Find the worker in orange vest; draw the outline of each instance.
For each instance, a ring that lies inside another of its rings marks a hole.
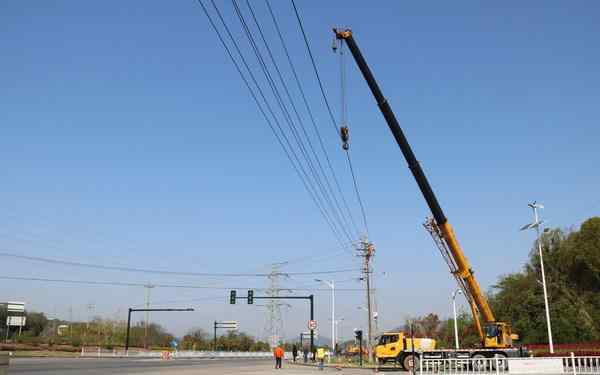
[[[277,369],[281,369],[282,367],[282,360],[284,356],[284,349],[279,346],[277,347],[276,347],[274,351],[275,363],[275,368]]]

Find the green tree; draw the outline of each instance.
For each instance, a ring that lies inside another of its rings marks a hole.
[[[551,319],[555,343],[573,343],[600,339],[600,217],[594,217],[585,221],[578,230],[565,231],[558,229],[547,230],[542,234],[541,242],[544,255],[544,265],[548,290]],[[496,314],[497,319],[512,322],[523,343],[547,343],[544,300],[540,281],[541,271],[537,240],[532,247],[529,260],[522,272],[507,275],[502,277],[492,290],[490,301]]]

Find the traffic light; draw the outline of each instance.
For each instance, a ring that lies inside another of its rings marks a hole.
[[[230,293],[230,304],[235,304],[236,302],[236,292],[235,290],[231,290]]]
[[[354,330],[356,340],[360,343],[362,340],[363,334],[362,330],[361,330],[355,329],[357,330]]]
[[[247,301],[248,304],[253,304],[254,295],[254,291],[252,290],[248,290]]]

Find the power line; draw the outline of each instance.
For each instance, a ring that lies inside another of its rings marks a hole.
[[[31,281],[53,283],[60,283],[78,285],[110,286],[129,287],[145,287],[148,283],[136,283],[126,282],[104,281],[79,280],[63,279],[59,279],[32,277],[4,276],[0,276],[0,279],[5,280],[27,281]],[[153,283],[153,285],[158,288],[193,289],[218,290],[250,290],[248,289],[263,291],[267,288],[246,286],[240,287],[225,287],[205,286],[195,285],[173,284],[167,284]],[[287,288],[281,288],[280,291],[288,291],[292,292],[299,291],[304,291],[327,292],[331,289]],[[363,289],[346,288],[348,289],[336,289],[336,291],[346,291],[348,292],[363,291]]]
[[[262,55],[254,37],[237,3],[237,0],[232,0],[233,6],[247,38],[256,57],[259,62],[259,65],[271,89],[281,111],[299,148],[307,163],[308,168],[325,201],[329,207],[334,217],[339,221],[336,222],[351,243],[352,239],[347,229],[342,216],[333,203],[332,198],[325,188],[322,181],[302,140],[302,136],[298,132],[291,115],[273,78]],[[280,71],[273,57],[267,42],[265,39],[265,44],[267,51],[271,56],[273,65],[278,73],[284,89],[288,94],[294,110],[296,109]],[[302,128],[304,127],[298,114],[298,119]],[[258,28],[262,36],[262,29]],[[310,139],[308,142],[310,147]],[[317,158],[313,148],[313,152]]]
[[[294,151],[289,140],[281,126],[271,107],[246,60],[214,1],[211,2],[230,40],[241,60],[265,105],[266,109],[273,118],[274,126],[249,82],[242,70],[238,62],[234,57],[232,53],[202,0],[197,0],[202,8],[217,36],[250,93],[254,101],[287,157],[308,193],[311,198],[332,231],[341,248],[345,248],[344,242],[324,207],[322,202],[317,194],[315,189],[297,155]],[[275,125],[281,134],[275,129]]]
[[[259,21],[249,0],[245,1],[261,38],[279,78],[281,84],[295,114],[303,134],[307,142],[309,148],[316,161],[318,169],[323,176],[328,193],[330,194],[337,210],[336,214],[343,222],[346,227],[353,222],[349,223],[343,211],[330,183],[328,175],[323,167],[321,159],[316,151],[302,119],[292,97],[274,56],[265,36]],[[357,236],[361,235],[357,231]],[[333,169],[330,170],[333,174]]]
[[[349,218],[357,234],[359,231],[351,211],[343,193],[338,179],[332,165],[331,161],[324,145],[323,139],[317,126],[316,121],[302,85],[292,60],[275,15],[271,6],[269,0],[265,0],[269,12],[287,59],[289,65],[302,98],[310,119],[320,145],[321,150],[325,156],[328,167],[333,177],[336,187]]]
[[[0,252],[0,257],[6,257],[30,261],[52,264],[64,265],[74,267],[92,268],[110,271],[114,271],[140,273],[146,273],[164,275],[191,276],[196,276],[205,277],[209,276],[216,277],[269,277],[271,273],[216,273],[194,272],[176,271],[138,268],[126,266],[114,266],[63,260],[42,257],[30,256],[20,254],[5,252]],[[337,270],[314,271],[306,272],[289,272],[284,274],[294,276],[344,273],[358,271],[355,269],[339,269]]]
[[[320,77],[312,51],[298,10],[294,0],[291,0],[292,5],[306,46],[313,68],[316,77],[319,85],[322,97],[326,106],[336,134],[338,131],[336,124],[335,118],[325,91],[324,86]],[[351,160],[349,150],[345,150],[349,166],[351,170],[355,192],[360,205],[364,223],[367,234],[368,236],[368,225],[363,202],[359,191],[356,177]]]

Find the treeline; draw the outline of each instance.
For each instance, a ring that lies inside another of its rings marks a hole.
[[[123,346],[125,342],[126,332],[126,325],[124,321],[96,318],[89,322],[69,322],[57,319],[49,320],[44,313],[36,312],[26,312],[26,326],[24,326],[20,336],[18,327],[12,327],[9,332],[9,340],[17,343],[34,344],[65,345],[71,345],[77,347],[84,346],[101,346],[108,349]],[[147,336],[143,321],[131,326],[130,333],[130,346],[135,347],[158,347],[162,348],[169,347],[171,342],[175,337],[159,324],[152,323],[148,325]],[[6,321],[6,310],[0,310],[0,321]],[[6,331],[2,331],[2,338],[6,337]]]
[[[544,232],[541,241],[544,257],[544,263],[549,299],[551,321],[554,342],[558,344],[600,341],[600,217],[594,217],[585,221],[578,230],[551,229]],[[513,325],[513,331],[520,335],[519,343],[548,343],[545,317],[545,313],[538,246],[536,241],[532,246],[529,259],[522,271],[502,276],[487,295],[497,320],[509,322]],[[426,316],[413,319],[413,328],[416,336],[435,338],[441,348],[454,348],[454,324],[453,319],[440,320],[436,314],[430,314]],[[462,312],[458,318],[459,335],[461,347],[475,347],[479,345],[480,340],[474,327],[470,313]],[[408,333],[408,324],[400,328]]]
[[[239,333],[231,331],[224,335],[218,336],[216,343],[216,350],[225,351],[249,351],[253,352],[262,351],[271,351],[268,343],[256,340],[252,337],[244,333]],[[193,329],[184,336],[180,343],[179,348],[181,350],[204,350],[209,351],[215,349],[214,337],[209,335],[207,332],[201,329]]]
[[[567,230],[555,229],[546,231],[541,238],[545,270],[554,343],[571,343],[600,340],[600,216],[589,219],[582,224],[579,230]],[[536,242],[532,247],[529,261],[521,272],[503,276],[493,290],[490,300],[498,319],[512,322],[514,329],[520,336],[522,343],[546,343],[547,339],[543,293],[540,282],[541,278],[540,261]]]

